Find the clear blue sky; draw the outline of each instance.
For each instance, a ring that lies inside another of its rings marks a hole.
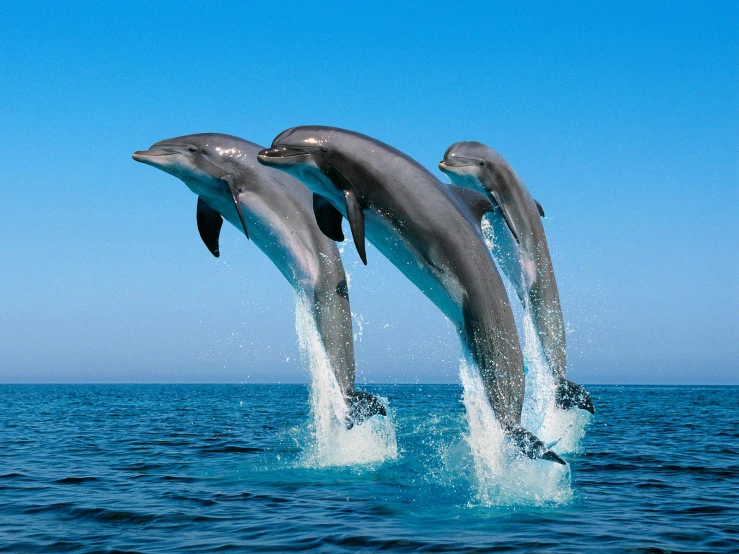
[[[571,376],[584,383],[739,383],[739,289],[737,282],[739,191],[739,3],[669,2],[530,4],[515,9],[487,2],[407,7],[398,2],[361,4],[204,2],[46,3],[5,2],[0,25],[0,382],[306,382],[297,358],[291,289],[264,255],[229,226],[224,228],[220,259],[214,260],[200,241],[195,224],[196,197],[175,178],[131,160],[131,153],[162,139],[197,132],[228,132],[265,145],[284,128],[301,124],[333,124],[372,135],[410,154],[437,174],[436,165],[449,143],[473,139],[492,145],[508,159],[547,212],[546,227],[567,320]],[[359,382],[456,382],[458,345],[453,331],[435,307],[372,247],[369,268],[362,267],[352,246],[346,246],[345,263],[351,275],[351,304],[362,329],[356,348]]]

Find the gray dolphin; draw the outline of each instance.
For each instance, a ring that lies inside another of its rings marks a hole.
[[[485,211],[494,208],[485,196],[463,188],[446,186],[411,158],[384,143],[358,133],[330,127],[308,126],[288,129],[276,137],[271,147],[258,154],[259,162],[288,172],[301,180],[313,191],[316,220],[327,236],[340,241],[341,217],[347,217],[360,258],[366,265],[365,236],[428,297],[432,300],[455,325],[462,342],[480,370],[487,396],[499,422],[507,433],[527,456],[566,463],[520,424],[524,392],[523,362],[513,316],[503,284],[481,234],[480,219]]]
[[[197,215],[198,230],[203,241],[213,255],[219,257],[219,236],[223,218],[245,233],[272,261],[310,308],[332,369],[349,408],[346,426],[350,427],[377,413],[386,416],[386,410],[380,401],[370,393],[354,390],[355,371],[351,315],[346,277],[337,246],[319,230],[314,218],[311,192],[300,182],[281,172],[264,167],[257,163],[257,154],[263,147],[234,136],[212,133],[178,137],[157,142],[149,150],[134,152],[133,159],[160,169],[180,179],[198,196]]]
[[[491,218],[496,241],[492,252],[513,285],[524,307],[530,306],[536,329],[547,361],[557,381],[556,401],[562,409],[577,407],[594,413],[593,403],[585,389],[566,378],[566,338],[558,290],[542,221],[544,211],[506,160],[492,148],[478,142],[465,141],[455,143],[447,149],[439,168],[448,175],[453,184],[482,192],[488,196],[496,207]]]

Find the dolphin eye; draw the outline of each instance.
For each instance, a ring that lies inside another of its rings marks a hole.
[[[484,167],[486,165],[485,161],[480,161],[479,164],[480,167]]]
[[[322,147],[319,148],[319,151],[322,153],[326,153],[328,152],[328,148],[322,146]]]
[[[193,153],[197,151],[197,147],[193,146],[189,146],[188,149],[189,152]]]

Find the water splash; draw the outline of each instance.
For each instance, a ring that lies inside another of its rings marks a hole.
[[[333,372],[309,306],[301,296],[296,293],[296,327],[303,364],[311,373],[310,395],[311,419],[307,431],[307,439],[302,464],[309,467],[323,467],[375,463],[397,458],[397,445],[394,427],[390,418],[377,415],[347,431],[344,423],[348,410]],[[387,405],[387,400],[383,398],[383,402]]]
[[[582,443],[591,416],[583,410],[563,410],[556,405],[556,380],[546,361],[530,309],[525,309],[523,316],[523,354],[526,366],[525,396],[521,424],[532,432],[559,455],[581,453]]]
[[[560,455],[581,453],[583,440],[591,415],[582,410],[563,410],[556,406],[556,380],[545,358],[530,306],[525,309],[517,299],[516,287],[507,276],[517,265],[511,261],[511,252],[504,254],[505,270],[499,262],[498,256],[494,255],[495,263],[503,280],[508,296],[513,300],[511,304],[517,327],[526,369],[525,396],[521,423]],[[482,219],[482,230],[484,239],[491,252],[505,252],[505,245],[497,245],[492,216],[488,215]],[[522,274],[520,283],[526,283],[527,279]]]
[[[471,361],[462,356],[460,363],[460,376],[464,390],[464,401],[469,429],[466,440],[472,454],[475,470],[476,502],[485,506],[558,504],[568,501],[572,496],[569,467],[542,460],[532,460],[522,457],[506,439],[503,430],[495,417],[486,395],[479,372]]]

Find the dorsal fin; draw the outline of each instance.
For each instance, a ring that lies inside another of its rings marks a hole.
[[[197,210],[196,216],[199,233],[208,250],[216,257],[220,257],[219,246],[219,238],[220,232],[223,222],[222,216],[205,202],[202,197],[198,197]]]
[[[482,217],[485,213],[494,211],[495,207],[486,195],[484,194],[467,188],[449,184],[450,191],[459,199],[462,204],[468,208],[477,221],[480,221]]]
[[[344,237],[342,229],[342,223],[343,217],[341,213],[333,206],[329,200],[322,196],[314,193],[313,196],[313,207],[314,213],[318,226],[324,235],[333,240],[339,242],[344,241]]]
[[[543,209],[539,202],[534,199],[534,203],[535,202],[539,213],[541,217],[546,217]]]

